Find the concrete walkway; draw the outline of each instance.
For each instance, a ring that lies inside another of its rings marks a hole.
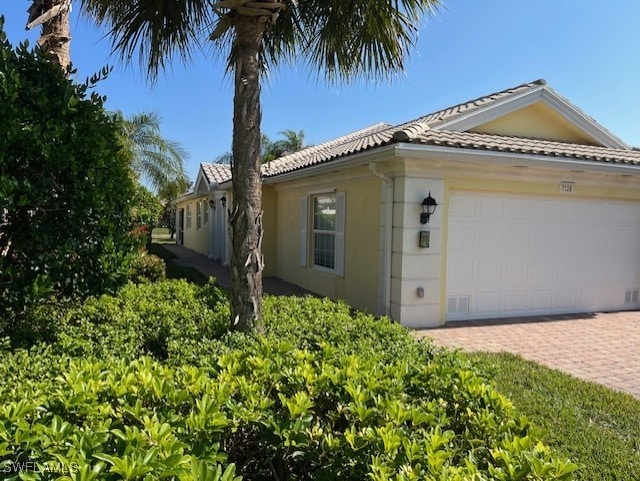
[[[454,323],[441,328],[417,331],[417,337],[431,337],[437,345],[460,348],[469,351],[511,352],[555,369],[559,369],[579,378],[599,383],[614,389],[626,392],[640,399],[640,312],[601,313],[580,315]]]
[[[218,261],[214,261],[209,259],[204,255],[176,244],[163,244],[163,247],[170,251],[176,256],[175,263],[179,265],[192,267],[209,277],[214,276],[222,288],[231,289],[231,284],[230,267],[224,266]],[[265,277],[263,280],[263,289],[265,293],[275,295],[293,295],[298,296],[313,295],[308,291],[274,277]]]

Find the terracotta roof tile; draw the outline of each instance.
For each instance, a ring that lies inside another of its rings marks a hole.
[[[413,143],[468,149],[506,152],[533,155],[577,159],[598,162],[634,165],[640,166],[640,152],[635,150],[627,150],[535,139],[463,132],[456,132],[437,130],[429,130],[415,139]]]
[[[289,154],[262,165],[262,177],[269,178],[334,160],[349,155],[398,142],[410,142],[459,148],[545,156],[556,158],[572,158],[600,162],[636,165],[640,165],[640,152],[636,150],[618,149],[540,140],[536,139],[440,130],[438,126],[444,123],[513,96],[523,94],[547,85],[543,78],[533,82],[527,83],[444,109],[396,126],[383,123],[379,123],[323,143],[305,148],[297,152]],[[224,183],[232,179],[229,166],[217,164],[202,164],[206,175],[210,182]]]
[[[220,184],[225,182],[231,180],[231,170],[229,165],[225,164],[206,163],[202,163],[201,165],[208,182],[211,184],[212,183]]]

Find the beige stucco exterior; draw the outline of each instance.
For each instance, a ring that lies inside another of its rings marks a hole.
[[[178,209],[185,208],[184,245],[195,251],[208,256],[209,223],[211,215],[205,218],[204,209],[210,209],[205,197],[186,200],[178,203]],[[200,228],[198,228],[197,214],[198,210],[198,203],[200,204],[201,214],[201,219]],[[191,219],[190,226],[187,219],[189,207],[191,211]]]
[[[265,179],[263,185],[263,235],[262,246],[265,262],[264,277],[274,276],[322,296],[344,300],[355,308],[377,314],[389,313],[392,318],[409,327],[430,327],[444,324],[446,320],[449,210],[454,194],[462,192],[498,193],[540,197],[546,200],[587,199],[640,201],[640,178],[637,172],[625,171],[624,166],[578,159],[557,159],[550,156],[474,148],[457,148],[400,142],[380,148],[375,148],[323,164],[314,165]],[[570,119],[575,112],[561,112],[540,101],[502,114],[497,118],[490,112],[469,131],[503,136],[536,138],[562,142],[597,145],[598,130],[582,129]],[[313,266],[312,198],[323,193],[344,193],[344,273]],[[221,208],[215,215],[215,224],[197,229],[197,193],[180,201],[179,207],[184,208],[191,204],[191,227],[184,230],[184,246],[212,257],[211,235],[225,249],[228,262],[227,213]],[[420,224],[421,202],[429,193],[439,204],[428,225]],[[223,194],[231,206],[231,192],[216,188],[204,194],[219,206]],[[430,230],[430,246],[419,247],[420,231]],[[561,192],[560,183],[571,183],[571,193]]]
[[[557,112],[545,104],[539,102],[503,116],[470,130],[472,132],[521,137],[528,137],[567,142],[596,145],[595,141]]]
[[[277,200],[277,195],[274,186],[270,185],[263,185],[262,195],[263,215],[263,234],[262,247],[265,263],[263,274],[266,277],[271,277],[276,275],[277,257],[277,221],[278,217]]]
[[[381,195],[380,180],[363,167],[315,178],[276,184],[277,200],[277,261],[276,276],[320,295],[345,300],[355,308],[375,313],[377,309],[379,256],[380,252],[380,217]],[[300,266],[301,198],[327,192],[345,192],[345,221],[344,256],[345,262],[344,273],[342,277],[312,266],[310,255],[306,266]]]

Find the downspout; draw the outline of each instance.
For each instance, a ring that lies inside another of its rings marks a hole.
[[[391,308],[391,276],[392,254],[393,215],[393,202],[394,190],[393,179],[377,170],[375,162],[370,162],[369,167],[370,172],[379,178],[386,184],[385,193],[385,207],[384,218],[385,230],[383,239],[383,287],[382,291],[383,297],[382,301],[384,310],[384,315],[390,318]]]

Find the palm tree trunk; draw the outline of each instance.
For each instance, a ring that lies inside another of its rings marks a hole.
[[[52,53],[62,68],[66,69],[70,63],[70,12],[71,0],[51,0],[46,2],[45,12],[54,8],[59,7],[60,11],[57,15],[42,24],[41,36],[39,40],[39,44]]]
[[[232,329],[262,332],[262,281],[263,261],[261,245],[262,241],[262,221],[260,156],[261,124],[259,51],[265,27],[265,19],[258,17],[236,15],[235,78],[232,179],[233,191],[233,204],[230,220],[232,245],[231,266],[231,303]]]

